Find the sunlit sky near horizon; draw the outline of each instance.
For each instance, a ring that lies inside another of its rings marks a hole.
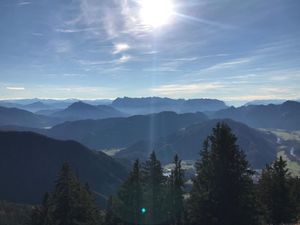
[[[177,98],[215,98],[231,101],[249,101],[255,99],[300,99],[300,1],[295,0],[124,0],[0,0],[0,99],[19,98],[73,98],[90,99],[123,97],[159,96]]]

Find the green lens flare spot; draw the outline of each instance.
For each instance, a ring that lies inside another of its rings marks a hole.
[[[141,213],[144,214],[145,214],[147,210],[145,209],[147,208],[141,208]]]

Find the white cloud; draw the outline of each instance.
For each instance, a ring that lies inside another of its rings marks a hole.
[[[229,61],[222,63],[217,64],[207,68],[204,70],[217,70],[222,69],[233,68],[242,64],[245,64],[250,62],[253,60],[250,58],[240,58],[242,59],[238,59],[231,61]]]
[[[21,1],[16,4],[19,6],[23,6],[32,4],[32,2],[28,1]]]
[[[8,90],[22,91],[25,90],[25,89],[26,88],[22,87],[9,86],[5,88]]]
[[[224,86],[219,83],[196,83],[192,84],[175,84],[163,85],[156,87],[150,89],[150,92],[155,95],[168,96],[185,96],[193,94],[202,93],[206,91],[215,89],[223,87]]]
[[[129,55],[123,55],[118,61],[118,63],[125,63],[131,60],[133,58]]]
[[[88,32],[89,38],[96,38],[103,37],[103,32],[108,40],[112,40],[125,35],[136,38],[143,37],[149,33],[149,31],[154,30],[149,26],[143,25],[140,17],[139,12],[140,6],[138,1],[132,0],[111,0],[107,1],[91,0],[79,0],[79,12],[76,17],[71,20],[63,22],[63,26],[67,26],[63,29],[58,29],[57,32],[69,33],[78,32],[84,27]]]
[[[117,54],[128,50],[131,48],[127,43],[118,43],[114,45],[114,49],[113,54]]]
[[[91,31],[95,31],[100,29],[94,28],[84,28],[80,29],[76,28],[77,29],[73,28],[59,28],[55,30],[56,32],[63,33],[77,33]]]
[[[185,57],[187,58],[182,58],[172,59],[175,61],[195,61],[199,58],[195,57]]]
[[[112,60],[108,61],[110,60],[101,60],[97,61],[89,60],[78,60],[78,61],[81,65],[88,66],[92,66],[99,65],[110,64],[114,62]]]

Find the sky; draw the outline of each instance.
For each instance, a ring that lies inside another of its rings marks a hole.
[[[0,99],[31,98],[60,98],[101,99],[105,98],[155,96],[178,98],[214,98],[230,101],[248,101],[256,99],[300,99],[300,0],[294,0],[122,0],[0,0]]]

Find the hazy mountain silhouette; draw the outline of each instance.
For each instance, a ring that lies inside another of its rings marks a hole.
[[[38,110],[48,110],[54,108],[50,105],[48,105],[40,101],[36,101],[38,102],[30,103],[32,104],[23,105],[19,108],[29,111],[34,112],[40,111]]]
[[[61,141],[49,138],[36,133],[26,132],[0,132],[0,163],[1,167],[0,174],[2,185],[0,185],[0,199],[14,202],[29,203],[39,203],[44,192],[52,190],[53,184],[64,161],[68,161],[76,172],[82,182],[88,182],[93,190],[98,193],[98,197],[103,198],[112,193],[121,184],[122,180],[127,174],[126,169],[110,157],[100,152],[98,153],[91,151],[82,145],[74,141]]]
[[[180,99],[175,99],[155,97],[137,98],[131,98],[126,97],[122,98],[118,98],[112,102],[112,106],[120,110],[130,114],[144,114],[155,113],[165,111],[173,111],[178,113],[197,112],[212,111],[216,111],[222,109],[227,108],[224,102],[219,100],[213,99],[192,99],[188,100]]]
[[[170,135],[166,138],[158,141],[154,143],[146,140],[140,141],[125,149],[116,154],[115,157],[124,158],[133,160],[137,158],[146,159],[153,150],[155,150],[158,157],[163,163],[168,163],[172,162],[174,154],[178,154],[181,159],[186,160],[193,160],[197,159],[202,148],[203,140],[211,133],[212,129],[221,120],[211,120],[201,123],[192,125],[184,129],[182,129]],[[251,128],[241,123],[230,120],[222,120],[222,121],[227,123],[232,129],[238,138],[238,143],[245,152],[249,160],[254,168],[261,168],[265,166],[265,164],[270,162],[276,158],[276,138],[274,135]]]
[[[271,104],[269,105],[253,105],[238,107],[239,108],[231,107],[214,113],[213,118],[229,118],[238,121],[242,122],[250,126],[258,128],[272,128],[292,130],[300,130],[300,103],[295,101],[287,101],[282,104],[278,105]]]
[[[252,105],[262,105],[277,104],[281,104],[287,101],[288,100],[280,99],[270,99],[268,100],[255,100],[248,102],[245,104],[244,104],[245,106]]]
[[[0,125],[2,126],[7,125],[11,125],[36,128],[35,127],[43,128],[41,127],[44,127],[51,126],[60,122],[55,119],[40,115],[37,115],[28,111],[16,108],[12,108],[0,107]]]
[[[43,110],[39,110],[35,112],[35,114],[47,116],[50,116],[57,112],[64,110],[62,109],[45,109]]]
[[[87,120],[68,122],[54,126],[53,128],[46,131],[49,136],[61,139],[70,139],[78,141],[93,149],[118,148],[122,148],[127,147],[139,140],[144,139],[148,139],[155,140],[159,138],[164,137],[179,129],[186,127],[192,124],[201,122],[207,120],[207,117],[202,113],[195,113],[177,114],[173,112],[164,112],[156,114],[132,116],[127,118],[114,118],[99,120]]]
[[[63,118],[64,120],[68,120],[70,121],[74,120],[91,119],[99,119],[117,117],[122,117],[126,115],[110,106],[104,105],[95,106],[80,101],[72,104],[68,107],[65,109],[60,111],[54,112],[54,113],[50,115],[54,117]]]

